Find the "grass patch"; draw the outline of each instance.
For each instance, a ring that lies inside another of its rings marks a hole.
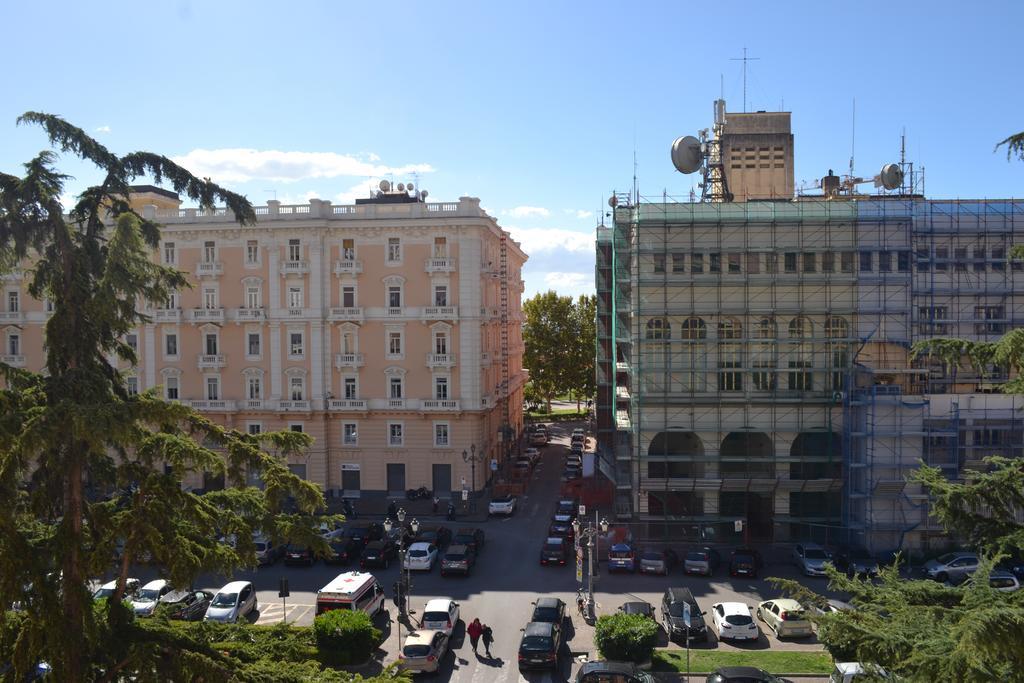
[[[763,669],[771,673],[802,673],[829,674],[833,668],[833,660],[827,652],[787,651],[744,651],[696,650],[690,649],[690,672],[711,672],[720,667],[735,666],[751,666]],[[655,651],[653,658],[653,671],[686,672],[686,651],[660,649]]]

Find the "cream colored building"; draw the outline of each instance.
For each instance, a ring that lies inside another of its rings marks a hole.
[[[483,488],[494,460],[501,462],[503,434],[518,435],[522,427],[522,267],[528,256],[470,196],[449,203],[428,203],[419,194],[390,190],[345,206],[315,199],[294,207],[273,201],[256,208],[258,223],[242,228],[224,208],[210,211],[182,208],[176,194],[145,185],[132,195],[133,206],[163,224],[161,247],[153,258],[186,272],[193,287],[145,310],[151,320],[127,338],[138,349],[138,367],[122,367],[131,388],[140,391],[159,386],[164,397],[185,402],[222,424],[251,432],[294,428],[313,435],[315,443],[305,456],[291,458],[291,468],[334,495],[402,494],[408,488],[426,486],[444,497],[451,491]],[[41,369],[46,304],[28,298],[20,273],[6,278],[0,314],[6,363]],[[197,489],[223,485],[209,477],[187,483]],[[462,456],[464,450],[478,455],[475,467]]]

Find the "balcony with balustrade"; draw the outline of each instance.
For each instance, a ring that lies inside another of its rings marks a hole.
[[[429,273],[448,272],[454,272],[456,269],[455,259],[450,257],[432,257],[425,260],[425,272]]]
[[[223,263],[219,261],[202,261],[196,264],[196,273],[197,277],[218,277],[223,275],[224,270]]]
[[[222,368],[226,366],[226,356],[222,354],[199,354],[197,361],[197,365],[199,369]]]
[[[293,275],[306,275],[309,271],[309,262],[305,260],[288,260],[280,262],[280,273],[282,276]]]
[[[454,367],[456,359],[455,354],[451,353],[442,354],[428,353],[426,356],[426,364],[428,368],[443,367]]]
[[[240,410],[262,410],[266,407],[267,402],[261,399],[246,399],[237,401],[237,408]]]
[[[364,364],[364,355],[361,353],[337,353],[334,360],[336,368],[340,369],[345,368],[353,368],[362,367]]]
[[[225,319],[224,308],[195,308],[189,310],[189,322],[196,323],[223,323]]]
[[[288,412],[309,412],[311,409],[311,402],[308,400],[282,400],[278,402],[278,410]]]
[[[458,308],[454,306],[432,306],[423,308],[422,320],[458,320]]]
[[[25,367],[25,355],[5,354],[0,356],[0,362],[1,362],[14,367]]]
[[[153,318],[154,323],[178,323],[181,319],[181,309],[156,309],[153,313],[152,320]]]
[[[339,411],[343,412],[347,411],[364,412],[367,410],[367,401],[364,399],[330,399],[328,402],[328,409],[331,411]]]
[[[333,272],[336,276],[349,275],[357,275],[363,272],[363,264],[361,260],[351,259],[335,260]]]
[[[264,320],[266,317],[265,309],[261,308],[239,308],[234,310],[234,320],[239,323],[244,322],[256,322]]]
[[[458,400],[444,399],[428,399],[421,401],[420,408],[422,412],[451,412],[460,410],[460,403]]]
[[[363,307],[332,307],[330,310],[328,320],[335,322],[343,322],[347,321],[354,322],[363,322],[364,318]]]
[[[219,412],[231,412],[235,410],[235,402],[228,400],[190,400],[186,402],[193,409],[202,411]]]
[[[19,324],[24,322],[25,318],[24,313],[20,311],[0,311],[0,322]]]

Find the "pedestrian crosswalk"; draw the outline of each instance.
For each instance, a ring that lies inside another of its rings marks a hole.
[[[262,603],[259,617],[256,622],[258,624],[271,624],[281,622],[286,617],[287,623],[295,623],[302,619],[310,613],[315,606],[311,604],[288,603],[286,607],[278,602],[272,603]]]

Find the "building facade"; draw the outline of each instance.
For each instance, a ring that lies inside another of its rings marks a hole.
[[[329,495],[403,495],[407,488],[425,486],[443,497],[462,489],[479,490],[505,457],[506,446],[522,429],[523,344],[520,336],[523,251],[470,196],[451,203],[427,203],[422,195],[388,189],[354,205],[336,206],[316,198],[301,206],[282,206],[276,200],[256,209],[257,223],[241,227],[227,210],[182,209],[176,195],[154,187],[141,187],[130,197],[134,207],[163,224],[161,245],[153,259],[188,273],[192,287],[145,308],[150,320],[126,338],[138,353],[138,367],[121,367],[131,392],[158,388],[165,398],[187,403],[223,425],[250,432],[289,429],[307,432],[315,439],[310,451],[289,461],[292,470],[323,487]],[[43,366],[42,345],[48,303],[29,300],[20,272],[7,276],[0,317],[6,362],[36,370]],[[187,483],[196,489],[218,488],[224,484],[208,476]]]
[[[618,517],[643,525],[645,535],[733,541],[798,540],[864,544],[876,552],[944,542],[941,527],[929,517],[927,495],[905,478],[923,460],[957,478],[988,454],[1023,455],[1024,428],[1019,397],[997,393],[1007,373],[995,367],[979,376],[911,357],[913,343],[940,335],[992,340],[1024,322],[1024,273],[1019,262],[1008,260],[1010,245],[1024,241],[1024,201],[945,201],[898,193],[710,203],[617,200],[613,227],[597,229],[598,352],[597,427],[601,467],[615,483]]]

